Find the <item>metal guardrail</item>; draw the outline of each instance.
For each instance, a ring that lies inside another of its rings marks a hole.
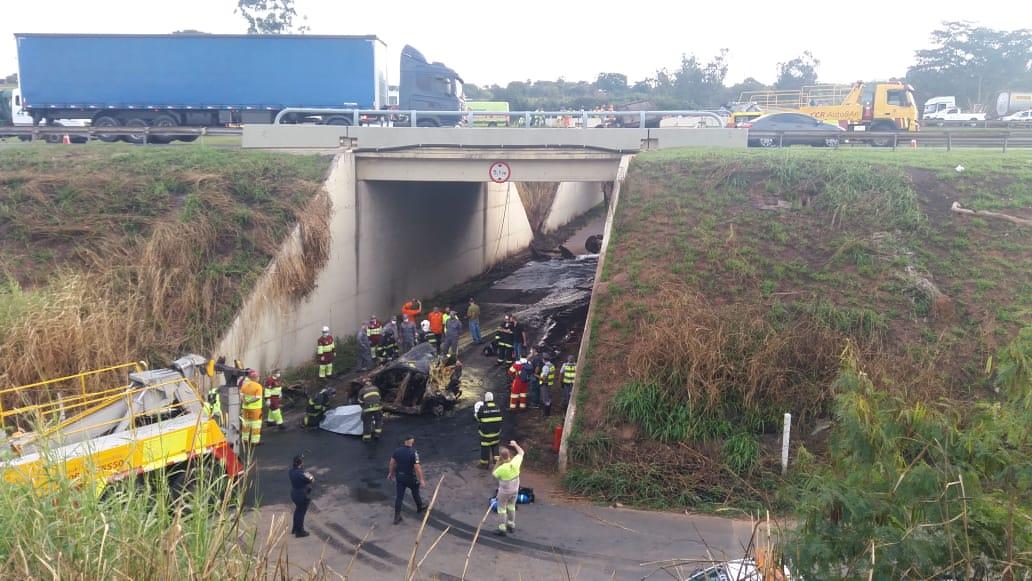
[[[1010,148],[1032,148],[1032,130],[951,130],[908,132],[853,132],[831,131],[762,131],[749,129],[749,142],[766,139],[774,140],[769,146],[783,146],[786,140],[837,140],[836,146],[855,144],[870,144],[893,148],[918,146],[931,147],[944,147],[948,152],[956,147],[971,148],[999,148],[1005,152]]]
[[[58,137],[69,136],[85,136],[89,138],[98,138],[102,136],[135,136],[144,143],[148,143],[151,136],[169,136],[173,137],[188,136],[199,136],[242,135],[242,129],[238,127],[203,127],[187,126],[165,127],[98,127],[94,126],[84,127],[44,126],[14,126],[12,127],[0,127],[0,137],[7,136],[29,136],[33,141],[50,136]]]
[[[296,115],[309,116],[334,116],[348,119],[352,125],[358,125],[363,118],[376,118],[391,122],[398,119],[406,119],[405,126],[418,126],[419,118],[453,118],[463,120],[472,125],[476,117],[495,118],[504,116],[518,121],[520,127],[544,127],[544,120],[549,119],[578,120],[581,128],[589,127],[591,118],[599,118],[603,124],[606,120],[637,118],[639,128],[645,128],[648,119],[659,117],[700,117],[715,120],[718,127],[725,127],[726,118],[713,111],[705,110],[634,111],[628,110],[600,111],[440,111],[416,110],[384,110],[380,109],[364,110],[325,108],[287,108],[280,111],[274,119],[273,124],[281,124],[285,117]]]

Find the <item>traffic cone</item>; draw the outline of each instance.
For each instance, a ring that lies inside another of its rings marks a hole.
[[[71,143],[70,137],[69,134],[64,134],[62,138],[62,144],[70,145]]]
[[[913,148],[917,148],[918,146],[917,141],[916,139],[912,139],[910,142],[910,147]]]

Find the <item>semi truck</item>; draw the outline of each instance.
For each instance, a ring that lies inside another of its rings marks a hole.
[[[1022,92],[1018,91],[999,92],[996,99],[995,113],[998,118],[1007,117],[1025,111],[1032,110],[1032,91]]]
[[[348,125],[362,121],[361,110],[389,110],[385,43],[375,36],[270,35],[217,35],[197,33],[158,35],[58,34],[18,34],[16,38],[23,108],[36,125],[58,119],[88,119],[94,127],[210,127],[236,124],[301,123]],[[406,45],[401,54],[398,110],[461,111],[463,78],[442,63],[428,61],[418,50]],[[418,126],[452,126],[459,123],[460,115],[417,115],[415,121]],[[151,136],[150,141],[193,140],[196,135]],[[392,116],[393,124],[411,124],[410,115],[399,113]],[[128,141],[142,142],[144,134],[128,135]],[[114,142],[116,135],[99,135],[100,139]]]

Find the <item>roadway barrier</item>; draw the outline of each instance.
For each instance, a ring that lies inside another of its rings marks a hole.
[[[967,129],[963,130],[946,130],[911,132],[870,132],[816,131],[749,131],[749,140],[752,145],[758,140],[770,140],[770,147],[781,147],[787,139],[838,140],[836,147],[847,145],[872,145],[895,148],[902,147],[942,147],[948,151],[954,148],[990,148],[1001,149],[1005,152],[1010,148],[1025,148],[1032,147],[1032,130],[980,130]]]

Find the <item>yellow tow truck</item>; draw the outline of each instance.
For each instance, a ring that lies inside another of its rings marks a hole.
[[[215,381],[216,363],[198,355],[188,355],[173,362],[168,368],[150,370],[140,363],[128,363],[0,390],[0,477],[9,482],[29,482],[44,487],[55,471],[83,486],[94,486],[99,494],[111,482],[166,468],[170,470],[188,462],[212,460],[230,477],[236,477],[244,470],[234,450],[239,450],[239,395],[227,370],[227,417],[210,416],[198,389]]]
[[[839,85],[825,84],[806,86],[798,90],[782,91],[757,91],[743,92],[739,98],[739,103],[751,103],[768,112],[795,111],[805,113],[829,123],[836,124],[849,131],[919,131],[918,112],[911,86],[899,81],[858,82],[851,85]]]

